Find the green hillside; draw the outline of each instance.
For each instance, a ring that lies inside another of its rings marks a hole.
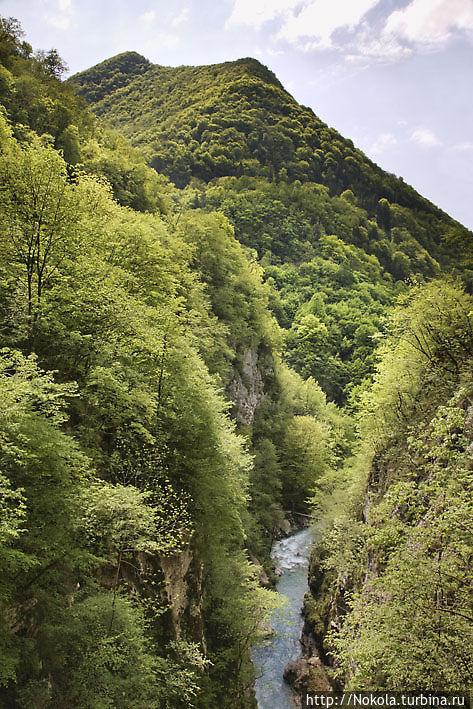
[[[361,443],[356,456],[334,474],[319,480],[320,489],[314,497],[315,514],[324,531],[312,557],[310,580],[312,595],[306,599],[306,615],[320,651],[338,688],[423,692],[470,692],[473,669],[473,592],[471,559],[473,552],[472,508],[473,492],[473,299],[452,282],[438,281],[411,290],[391,313],[387,337],[383,343],[373,385],[364,392],[357,420]]]
[[[264,570],[272,577],[269,553],[273,539],[288,528],[295,512],[308,510],[306,499],[314,491],[314,478],[334,464],[349,446],[350,426],[313,380],[305,381],[280,360],[281,331],[267,307],[270,293],[253,253],[235,239],[231,224],[221,212],[193,207],[195,200],[145,164],[142,156],[119,135],[99,122],[69,85],[60,81],[62,63],[55,53],[33,53],[15,20],[0,18],[0,180],[0,340],[0,705],[7,707],[125,707],[170,709],[254,706],[251,647],[265,637],[265,619],[277,601],[273,592],[257,583]]]
[[[376,339],[382,331],[385,308],[409,281],[433,278],[443,270],[458,271],[471,289],[473,282],[471,233],[434,206],[401,180],[381,170],[349,141],[321,122],[310,109],[297,104],[268,69],[252,58],[207,67],[157,67],[132,51],[115,57],[70,79],[97,114],[129,139],[151,165],[184,189],[190,207],[221,211],[233,224],[237,240],[256,251],[272,293],[270,306],[284,332],[284,350],[291,365],[304,376],[313,376],[331,399],[341,404],[373,370]]]
[[[350,406],[360,438],[355,446],[340,450],[342,456],[317,476],[311,506],[325,533],[313,556],[310,579],[312,595],[306,602],[306,616],[334,686],[358,689],[452,690],[469,686],[472,666],[471,615],[471,488],[471,362],[472,352],[471,299],[462,292],[460,281],[444,281],[446,274],[459,278],[470,293],[473,287],[473,235],[395,176],[386,173],[305,107],[299,106],[265,67],[250,58],[211,67],[156,67],[134,54],[123,54],[71,79],[96,113],[125,135],[155,169],[167,175],[186,194],[187,204],[195,210],[222,212],[233,226],[238,241],[254,250],[263,269],[271,310],[281,327],[283,356],[304,378],[315,377],[331,400]],[[316,671],[308,680],[311,691],[320,690]],[[284,482],[284,494],[292,496],[291,484]]]
[[[149,163],[159,172],[168,175],[177,186],[184,187],[193,176],[207,182],[215,177],[248,175],[292,181],[325,183],[333,196],[351,188],[363,208],[373,215],[381,198],[415,210],[417,218],[434,231],[431,237],[435,243],[439,222],[452,228],[455,223],[401,180],[381,170],[348,140],[322,122],[310,108],[299,105],[283,87],[271,71],[254,59],[243,59],[216,65],[172,68],[152,64],[134,51],[119,55],[73,77],[71,81],[98,115],[105,118],[143,152]]]
[[[350,143],[293,100],[270,71],[252,58],[210,67],[155,67],[137,53],[121,54],[64,83],[64,63],[54,50],[33,52],[16,20],[0,18],[0,687],[0,706],[20,708],[255,709],[252,648],[266,639],[270,613],[277,604],[270,545],[312,513],[326,531],[312,561],[311,590],[305,609],[324,659],[332,657],[334,682],[354,688],[458,688],[471,679],[472,439],[472,295],[472,234],[393,176],[381,171]],[[443,668],[435,683],[431,680],[437,652]]]

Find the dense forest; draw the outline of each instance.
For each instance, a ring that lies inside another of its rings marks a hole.
[[[471,574],[471,482],[473,302],[472,234],[392,175],[386,173],[289,95],[270,71],[252,58],[208,67],[159,67],[131,51],[63,82],[66,65],[54,50],[33,52],[16,19],[0,19],[0,218],[3,232],[0,243],[0,700],[6,707],[254,708],[251,648],[265,638],[268,617],[278,602],[269,552],[274,539],[289,531],[298,514],[313,514],[326,533],[313,555],[307,613],[336,686],[380,688],[457,688],[469,684],[473,664]]]
[[[312,558],[310,578],[312,595],[306,602],[306,611],[325,658],[331,663],[334,682],[351,689],[449,691],[470,691],[473,668],[472,616],[473,606],[471,561],[473,553],[472,518],[473,488],[473,298],[463,292],[459,284],[447,280],[414,287],[403,297],[390,316],[387,336],[381,347],[373,383],[360,397],[358,425],[361,442],[356,455],[339,471],[320,480],[321,489],[315,497],[316,515],[322,522],[325,533]]]
[[[310,109],[297,104],[268,69],[252,58],[208,67],[163,67],[151,64],[143,57],[131,51],[113,58],[70,79],[98,115],[104,117],[142,153],[148,163],[167,176],[188,195],[189,205],[208,211],[222,211],[234,228],[237,240],[255,250],[271,292],[270,309],[285,332],[283,348],[286,361],[305,378],[315,377],[331,400],[341,405],[373,369],[373,345],[382,329],[386,308],[403,289],[407,281],[431,279],[444,270],[460,272],[470,289],[473,285],[473,266],[469,232],[414,191],[403,180],[382,171],[351,143],[317,118]],[[112,184],[117,181],[102,159],[102,169]]]

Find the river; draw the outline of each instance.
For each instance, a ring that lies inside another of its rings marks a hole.
[[[283,572],[276,586],[277,591],[287,598],[288,602],[282,611],[276,611],[271,620],[271,626],[275,632],[268,645],[256,649],[253,654],[253,660],[261,676],[255,682],[255,693],[259,709],[293,709],[295,705],[290,687],[284,682],[283,675],[286,664],[301,655],[301,647],[300,640],[303,624],[302,608],[304,595],[308,589],[308,568],[311,543],[314,535],[312,530],[306,528],[276,543],[273,548],[272,557],[277,568]]]

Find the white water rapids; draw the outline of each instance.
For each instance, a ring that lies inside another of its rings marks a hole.
[[[269,644],[255,649],[253,659],[259,675],[255,685],[255,693],[259,709],[291,709],[295,706],[291,689],[285,682],[283,678],[284,669],[287,664],[301,655],[301,647],[300,640],[303,624],[302,608],[304,595],[308,589],[308,571],[310,548],[314,533],[309,529],[304,529],[274,544],[272,555],[276,567],[283,572],[276,586],[277,591],[288,599],[288,603],[282,610],[274,613],[271,620],[271,626],[275,632],[275,636],[270,638]]]

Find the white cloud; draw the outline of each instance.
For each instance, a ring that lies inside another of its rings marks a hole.
[[[249,25],[258,29],[266,22],[287,14],[303,4],[304,0],[234,0],[234,5],[232,13],[225,25],[226,28],[236,25]]]
[[[318,47],[332,47],[332,36],[336,30],[343,28],[353,29],[358,26],[365,15],[378,4],[380,0],[343,0],[317,0],[311,2],[302,8],[299,13],[293,13],[286,18],[279,32],[278,37],[295,44],[304,38],[310,40],[305,44],[306,49]]]
[[[420,127],[413,131],[410,137],[411,141],[424,148],[430,148],[438,146],[441,144],[437,137],[429,128]]]
[[[369,152],[376,154],[380,154],[384,152],[388,149],[396,146],[398,142],[396,138],[393,134],[388,132],[389,133],[381,133],[376,139],[374,143],[370,146]]]
[[[412,0],[407,7],[393,12],[388,18],[383,31],[385,37],[391,36],[414,44],[435,45],[442,44],[451,38],[456,33],[473,32],[473,0]]]
[[[464,152],[473,151],[473,142],[471,141],[465,141],[465,142],[458,144],[457,144],[453,146],[453,150],[461,152]]]
[[[74,15],[74,8],[71,0],[58,0],[56,7],[52,11],[45,13],[44,18],[47,23],[57,28],[57,29],[66,30],[70,28],[73,15]]]
[[[170,33],[164,32],[160,32],[157,37],[158,42],[160,42],[165,48],[169,49],[173,49],[177,47],[180,43],[180,39],[177,35]]]
[[[248,25],[258,29],[266,22],[277,19],[282,22],[277,37],[298,45],[305,50],[317,47],[329,47],[332,43],[331,37],[335,31],[342,28],[352,29],[359,25],[364,16],[380,2],[379,0],[314,0],[235,0],[232,13],[226,23],[227,28],[236,25]]]
[[[395,62],[413,54],[417,51],[439,49],[451,38],[462,34],[473,37],[473,0],[412,0],[406,7],[394,11],[384,20],[384,24],[378,31],[365,20],[359,24],[355,35],[350,42],[337,48],[344,51],[346,60],[351,63],[360,65],[374,62]]]
[[[190,12],[188,7],[184,7],[181,11],[172,21],[172,25],[176,27],[177,26],[187,21],[189,17]]]
[[[361,61],[371,63],[372,61],[393,62],[401,59],[412,54],[412,50],[398,42],[395,38],[381,34],[380,39],[373,39],[373,30],[365,25],[350,45],[351,53],[345,57],[354,64]]]
[[[473,37],[473,0],[412,0],[404,7],[389,13],[389,4],[381,0],[234,0],[232,12],[224,27],[229,28],[238,25],[248,25],[259,31],[265,22],[276,21],[275,38],[292,44],[302,51],[330,49],[342,53],[345,62],[362,68],[376,62],[389,63],[398,61],[420,50],[440,48],[446,41],[461,34]],[[338,34],[341,29],[345,31],[343,35]],[[373,15],[368,14],[374,9]]]
[[[146,12],[139,16],[139,19],[147,24],[149,24],[155,21],[156,17],[156,12],[153,10]]]

